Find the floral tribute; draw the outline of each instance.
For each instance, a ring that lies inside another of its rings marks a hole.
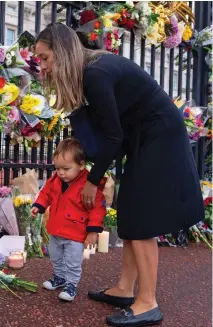
[[[206,181],[201,181],[201,187],[203,195],[203,200],[204,204],[205,214],[204,220],[193,226],[189,228],[188,232],[183,231],[179,231],[177,235],[170,234],[158,237],[158,241],[159,245],[165,246],[177,246],[186,247],[188,244],[188,240],[198,243],[203,242],[206,246],[212,250],[212,236],[213,232],[212,227],[212,192],[213,188],[212,184]]]
[[[104,226],[105,230],[107,230],[111,232],[117,228],[117,210],[114,209],[110,207],[108,208],[107,209],[107,213],[104,219]]]
[[[27,147],[32,147],[39,146],[41,138],[52,140],[64,128],[63,123],[62,114],[53,110],[42,94],[42,90],[40,84],[40,74],[39,59],[34,53],[33,45],[35,40],[33,36],[28,32],[24,32],[12,46],[0,46],[0,131],[10,136],[12,144],[23,144]]]
[[[104,4],[97,6],[93,5],[92,2],[88,2],[85,8],[74,13],[74,17],[78,23],[78,27],[77,31],[84,33],[87,37],[90,44],[99,41],[99,43],[103,48],[116,54],[121,42],[118,42],[122,34],[125,30],[129,31],[133,30],[137,38],[146,38],[148,43],[155,45],[162,43],[167,48],[175,48],[183,42],[189,42],[193,35],[192,27],[191,27],[194,21],[194,16],[190,7],[183,1],[163,1],[159,2],[153,1],[149,2],[143,1],[128,1],[125,3],[116,2],[113,4],[108,5]]]
[[[43,216],[39,214],[36,218],[32,218],[30,210],[32,206],[33,201],[31,195],[25,195],[19,194],[15,196],[13,201],[17,219],[19,228],[19,234],[26,237],[25,244],[25,250],[27,251],[28,257],[32,257],[36,256],[43,257],[42,241],[42,237],[44,233]],[[48,235],[44,241],[48,243]]]
[[[19,278],[17,278],[15,274],[8,274],[7,268],[6,270],[5,268],[2,270],[0,270],[0,289],[4,289],[9,291],[11,293],[16,297],[21,300],[21,297],[11,289],[20,290],[31,292],[34,293],[36,292],[38,287],[36,283],[32,282],[29,282]]]
[[[209,112],[207,107],[197,107],[194,102],[195,101],[186,101],[180,100],[177,98],[174,102],[181,112],[182,112],[184,120],[185,125],[190,139],[194,141],[198,141],[198,139],[202,136],[206,136],[210,138],[211,138],[212,133],[211,128],[207,123],[207,127],[205,123],[205,122],[209,120]]]

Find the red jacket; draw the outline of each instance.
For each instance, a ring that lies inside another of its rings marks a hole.
[[[92,232],[96,232],[98,233],[103,231],[103,220],[106,213],[105,203],[105,199],[102,192],[105,182],[105,178],[98,189],[96,199],[96,205],[92,210],[88,211],[85,209],[81,201],[81,192],[86,182],[88,174],[88,172],[85,168],[78,176],[68,187],[64,192],[62,191],[63,183],[56,173],[48,180],[46,184],[40,192],[38,197],[33,205],[39,208],[40,213],[43,213],[50,205],[49,219],[47,223],[47,230],[50,235],[58,236],[82,243],[86,240],[87,233]]]

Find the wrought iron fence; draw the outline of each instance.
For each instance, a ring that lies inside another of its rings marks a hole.
[[[150,73],[155,79],[157,69],[160,69],[159,78],[159,83],[165,88],[165,79],[168,79],[168,93],[172,98],[174,95],[174,73],[175,57],[178,57],[177,95],[181,95],[184,91],[184,96],[188,99],[193,98],[197,105],[207,106],[207,100],[208,68],[205,62],[205,50],[200,48],[197,52],[189,50],[187,53],[186,66],[183,59],[183,49],[180,45],[178,50],[170,49],[172,50],[165,49],[163,45],[158,49],[152,45],[150,51],[151,58],[150,65]],[[52,162],[52,155],[60,139],[68,136],[70,132],[67,128],[52,141],[41,140],[40,148],[27,149],[22,145],[11,145],[9,136],[0,135],[0,185],[9,185],[12,179],[24,173],[27,168],[33,168],[39,171],[39,179],[44,179],[50,177],[54,169]],[[191,7],[194,5],[195,20],[195,28],[199,31],[211,24],[211,1],[197,1],[189,2]],[[75,21],[73,15],[73,10],[77,8],[82,8],[85,3],[76,1],[59,2],[53,1],[51,5],[51,22],[56,22],[58,17],[58,10],[60,6],[64,7],[66,12],[65,17],[67,25],[75,27]],[[205,171],[205,167],[204,163],[206,140],[201,138],[199,143],[192,142],[192,147],[200,178],[203,178]],[[125,43],[123,41],[119,54],[127,56],[132,60],[136,60],[135,55],[138,48],[133,31],[130,36],[129,46],[128,50],[129,54],[124,53],[124,47]],[[5,1],[0,1],[0,43],[4,45],[5,33]],[[42,12],[42,1],[36,1],[34,19],[36,35],[40,32]],[[24,14],[25,6],[24,1],[18,1],[18,33],[23,32],[24,24]],[[139,46],[139,52],[140,58],[138,63],[145,69],[145,58],[147,49],[144,38],[142,39]],[[122,170],[122,162],[121,158],[117,158],[116,163],[116,175],[119,180]],[[169,73],[167,77],[165,75],[165,60],[166,56],[169,60]],[[156,56],[160,56],[159,67],[156,67]],[[185,76],[183,79],[183,65],[185,65]]]

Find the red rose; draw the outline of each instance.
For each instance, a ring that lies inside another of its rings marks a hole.
[[[114,50],[114,54],[118,55],[119,54],[119,50],[115,49],[117,50]]]
[[[212,203],[212,197],[207,197],[204,201],[204,206],[207,206]]]
[[[127,20],[129,20],[125,17],[121,17],[123,18],[119,21],[118,20],[119,25],[126,25],[127,24]]]
[[[6,85],[6,81],[4,77],[0,77],[0,88],[2,88]]]
[[[89,40],[92,41],[93,41],[97,40],[98,36],[96,33],[92,32],[91,32],[89,36]]]
[[[42,124],[39,122],[34,128],[38,131],[42,130]]]
[[[81,16],[80,23],[82,25],[86,24],[86,23],[95,19],[96,18],[96,14],[95,14],[94,10],[85,10],[79,15]]]
[[[24,136],[30,136],[34,134],[36,132],[41,130],[42,128],[42,126],[40,122],[37,125],[32,128],[31,126],[27,124],[21,131],[23,137]]]
[[[107,34],[107,39],[110,40],[112,39],[112,35],[109,31]]]
[[[128,21],[127,19],[126,28],[130,30],[134,27],[135,23],[133,19],[129,19]]]
[[[99,29],[101,25],[102,24],[98,21],[94,23],[94,27],[95,29]]]

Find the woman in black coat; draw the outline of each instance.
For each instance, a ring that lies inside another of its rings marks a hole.
[[[163,317],[156,300],[156,288],[158,261],[158,247],[155,237],[164,234],[188,228],[204,218],[203,203],[198,176],[186,129],[181,115],[169,96],[162,89],[153,78],[135,63],[123,57],[108,54],[100,50],[88,50],[83,47],[76,34],[72,29],[62,24],[51,24],[38,35],[36,46],[36,51],[41,61],[40,63],[47,91],[54,88],[56,95],[56,108],[71,111],[85,103],[85,99],[89,104],[96,127],[101,133],[102,141],[97,153],[95,163],[90,173],[82,194],[82,199],[86,207],[90,209],[94,204],[97,188],[104,174],[116,156],[122,149],[127,157],[124,172],[121,179],[118,201],[118,236],[124,240],[122,273],[117,285],[107,290],[89,292],[89,297],[94,300],[107,302],[118,306],[127,308],[116,315],[107,317],[107,324],[114,326],[138,326],[153,325],[162,321]],[[139,283],[137,298],[132,295],[137,277]]]

